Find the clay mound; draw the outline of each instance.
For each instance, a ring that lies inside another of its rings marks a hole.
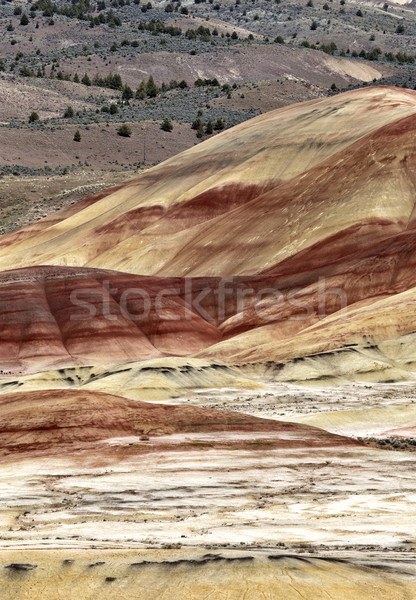
[[[273,269],[283,261],[330,238],[331,242],[314,261],[326,261],[335,255],[345,257],[358,248],[371,248],[380,240],[412,226],[414,203],[414,136],[416,125],[416,95],[414,91],[391,88],[368,88],[285,108],[257,117],[171,159],[128,182],[82,203],[21,231],[3,237],[0,244],[0,268],[5,269],[45,264],[91,266],[141,274],[171,276],[223,276],[252,274]]]
[[[416,92],[385,87],[358,90],[274,111],[233,128],[121,185],[88,199],[30,227],[0,238],[0,268],[24,267],[0,275],[0,377],[82,365],[109,365],[173,356],[195,356],[234,365],[270,361],[282,363],[282,378],[293,381],[353,376],[358,370],[382,380],[407,378],[416,363],[415,341],[412,335],[416,328],[416,198]]]
[[[186,289],[184,281],[160,280],[91,269],[52,268],[31,268],[0,274],[0,366],[2,375],[43,370],[51,366],[60,367],[75,365],[123,362],[153,358],[173,354],[179,356],[191,354],[221,340],[221,334],[213,324],[198,314],[186,300]],[[204,288],[207,282],[201,281],[194,284]]]
[[[42,267],[8,271],[0,274],[0,359],[3,376],[77,365],[110,364],[151,359],[167,355],[190,356],[200,353],[203,357],[237,364],[270,360],[278,362],[330,352],[345,347],[366,346],[400,338],[416,330],[416,230],[410,230],[381,241],[372,249],[358,249],[346,260],[334,256],[324,264],[313,261],[318,254],[315,246],[303,256],[303,271],[297,258],[282,264],[280,273],[224,279],[214,278],[167,278],[145,277],[88,268]],[[403,362],[403,344],[413,348],[413,338],[408,337],[388,350],[389,359]]]
[[[181,433],[244,432],[268,432],[279,435],[281,444],[291,447],[307,446],[316,447],[356,445],[355,441],[309,426],[269,420],[232,412],[201,408],[192,406],[166,405],[142,402],[103,393],[72,390],[47,390],[43,391],[3,395],[0,400],[0,446],[6,454],[13,452],[43,452],[51,448],[64,452],[67,445],[87,444],[111,438],[146,435],[157,436]]]

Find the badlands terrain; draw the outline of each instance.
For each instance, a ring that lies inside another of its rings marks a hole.
[[[0,239],[0,598],[67,599],[270,599],[416,599],[416,489],[415,292],[415,175],[416,91],[389,86],[373,86],[313,99],[256,116],[109,188],[86,197]]]
[[[36,0],[3,0],[0,5],[0,235],[17,229],[129,177],[254,116],[301,101],[329,97],[337,92],[378,83],[414,89],[416,16],[413,3],[401,0],[396,2],[344,0],[189,0],[145,2],[141,0]],[[172,131],[160,129],[164,119],[170,120]],[[128,126],[129,135],[118,135],[121,125]]]

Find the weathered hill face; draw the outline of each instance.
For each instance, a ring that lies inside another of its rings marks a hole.
[[[270,361],[283,363],[310,356],[319,357],[307,374],[303,364],[285,371],[296,380],[339,374],[346,363],[351,377],[360,363],[365,370],[381,370],[362,361],[372,347],[371,361],[390,363],[388,378],[413,369],[415,355],[412,332],[416,330],[416,227],[415,196],[416,182],[416,92],[391,88],[369,88],[290,107],[264,115],[226,132],[105,193],[87,199],[32,226],[0,239],[0,268],[26,267],[0,274],[0,360],[4,376],[79,365],[115,364],[174,356],[195,356],[237,364]]]
[[[271,361],[281,362],[313,354],[327,353],[347,346],[372,345],[404,336],[416,329],[416,281],[414,232],[408,232],[378,247],[377,258],[359,252],[346,263],[340,260],[323,267],[293,276],[275,276],[242,277],[226,280],[215,278],[156,278],[85,268],[43,267],[4,272],[0,277],[0,358],[2,375],[18,375],[39,371],[83,365],[113,364],[171,356],[191,356],[198,354],[208,359],[236,363]],[[406,368],[404,345],[408,347],[407,363],[414,364],[413,338],[409,337],[384,349],[390,359],[402,361],[398,368]]]
[[[192,307],[191,302],[185,302],[186,291],[182,281],[154,279],[107,271],[82,268],[42,267],[0,273],[0,363],[3,374],[19,374],[54,367],[124,362],[154,358],[172,354],[179,356],[192,354],[220,340],[221,334],[217,327],[200,316]],[[201,280],[200,287],[204,288],[207,280]]]
[[[5,269],[45,264],[98,267],[145,275],[180,276],[225,276],[253,274],[274,268],[284,260],[332,237],[332,244],[325,249],[327,258],[342,245],[342,257],[358,246],[370,247],[378,240],[403,230],[411,222],[414,204],[414,133],[416,122],[416,92],[391,88],[369,88],[285,108],[255,118],[171,159],[117,188],[2,239],[0,253],[0,268]]]
[[[320,447],[357,446],[359,442],[306,425],[275,421],[232,412],[188,406],[165,405],[138,401],[102,393],[71,390],[51,390],[4,395],[0,400],[0,439],[3,456],[30,451],[30,455],[53,451],[57,454],[65,454],[70,447],[79,451],[83,445],[114,438],[145,435],[158,436],[186,433],[223,432],[269,432],[278,435],[277,441],[286,447]]]

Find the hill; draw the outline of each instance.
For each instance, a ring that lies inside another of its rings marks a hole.
[[[33,225],[0,238],[0,287],[4,322],[2,351],[5,375],[91,364],[114,364],[173,356],[195,356],[237,364],[271,361],[286,364],[282,377],[304,379],[352,373],[390,379],[406,377],[414,362],[415,296],[415,175],[416,92],[382,87],[355,91],[278,110],[248,121],[122,184],[84,200]]]

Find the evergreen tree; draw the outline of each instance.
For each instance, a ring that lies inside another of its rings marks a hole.
[[[146,93],[149,98],[153,98],[157,96],[159,92],[159,89],[155,82],[152,76],[150,76],[146,85]]]
[[[132,99],[134,96],[133,90],[127,85],[125,85],[122,92],[122,100],[128,103],[130,99]]]
[[[74,111],[72,107],[70,106],[68,106],[65,111],[63,115],[64,118],[73,118],[74,116]]]
[[[137,89],[135,96],[136,99],[142,100],[146,98],[146,83],[143,81],[142,81]]]

